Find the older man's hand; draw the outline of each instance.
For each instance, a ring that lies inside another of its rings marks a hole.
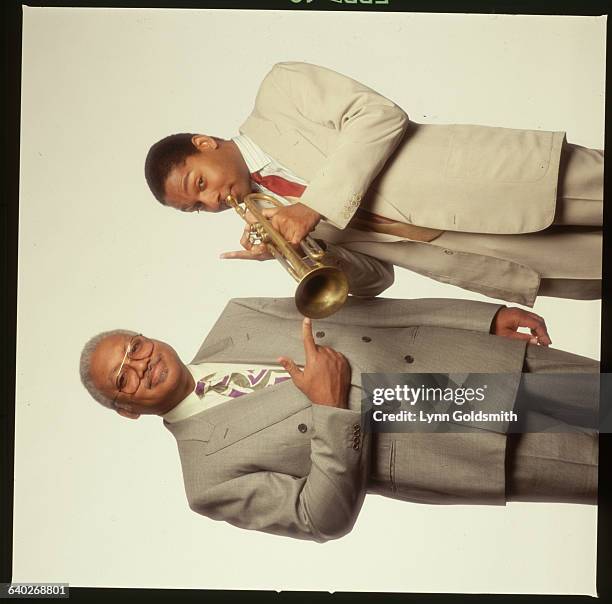
[[[290,375],[295,385],[315,404],[330,406],[341,408],[346,408],[350,385],[351,369],[347,359],[340,353],[329,347],[316,345],[312,332],[312,325],[310,319],[304,319],[302,330],[306,361],[303,370],[299,368],[293,360],[283,356],[277,360]]]
[[[504,307],[499,310],[495,316],[492,323],[491,332],[496,335],[513,339],[526,340],[530,343],[544,346],[548,346],[552,343],[548,333],[544,319],[535,313],[512,307],[508,308]],[[531,333],[524,333],[517,331],[522,327],[528,328]]]

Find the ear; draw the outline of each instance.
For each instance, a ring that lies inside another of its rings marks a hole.
[[[121,409],[116,409],[116,412],[120,415],[127,418],[132,419],[137,419],[141,416],[139,415],[141,414],[135,413]]]
[[[218,144],[217,140],[207,135],[199,134],[193,136],[191,140],[192,144],[200,151],[207,150],[213,150],[217,148]]]

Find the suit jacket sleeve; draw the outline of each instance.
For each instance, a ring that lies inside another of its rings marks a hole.
[[[490,333],[494,317],[504,305],[470,300],[448,299],[425,299],[413,300],[411,306],[410,319],[415,324]]]
[[[367,299],[358,299],[350,296],[344,306],[330,318],[320,322],[322,326],[327,321],[347,326],[364,325],[374,328],[421,326],[443,327],[460,330],[466,330],[489,333],[495,314],[505,305],[471,300],[434,298],[410,299],[379,298]],[[213,330],[215,334],[221,333],[231,325],[240,322],[247,322],[251,313],[263,313],[272,317],[294,320],[301,319],[293,298],[239,298],[230,300],[222,316],[224,322],[218,321]],[[210,344],[208,337],[203,346]],[[346,353],[350,351],[339,351]]]
[[[349,532],[355,521],[364,498],[369,452],[369,436],[364,433],[358,449],[354,448],[354,426],[360,423],[360,414],[351,410],[312,405],[314,432],[311,441],[311,469],[307,476],[299,477],[277,472],[265,471],[237,472],[237,476],[211,487],[207,485],[202,491],[189,497],[190,507],[195,511],[214,519],[223,520],[239,527],[321,542],[340,537]],[[212,464],[231,464],[230,460],[222,457],[230,455],[230,448],[215,453],[209,457]]]
[[[393,265],[359,252],[351,251],[341,246],[325,242],[324,243],[329,259],[336,265],[344,271],[349,282],[349,291],[353,296],[362,297],[374,297],[381,293],[394,283],[394,270]]]
[[[275,65],[262,84],[259,95],[262,100],[271,95],[282,95],[286,105],[302,119],[332,130],[337,134],[323,166],[311,180],[300,201],[317,211],[336,227],[343,229],[350,220],[370,185],[401,140],[408,124],[408,117],[405,112],[391,101],[362,84],[352,79],[325,68],[305,63],[280,63]]]
[[[423,326],[442,327],[459,330],[466,330],[489,333],[496,313],[505,305],[469,300],[430,298],[412,300],[385,298],[359,300],[349,297],[344,307],[329,320],[350,325],[365,324],[371,327],[394,327]],[[289,307],[291,299],[281,303]]]

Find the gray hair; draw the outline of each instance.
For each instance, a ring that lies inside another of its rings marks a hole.
[[[80,358],[80,364],[79,368],[81,381],[83,385],[92,397],[99,403],[106,407],[113,409],[114,407],[112,399],[104,395],[94,383],[90,375],[91,363],[91,358],[98,345],[105,339],[113,335],[132,336],[137,335],[137,332],[122,329],[118,329],[100,333],[94,336],[87,341],[82,350]]]

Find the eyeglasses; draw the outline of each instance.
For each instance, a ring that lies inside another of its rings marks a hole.
[[[143,360],[149,357],[153,350],[153,342],[141,334],[133,336],[129,342],[115,379],[117,392],[113,400],[114,405],[120,393],[130,395],[135,393],[139,386],[141,379],[135,369],[126,364],[126,360]]]

